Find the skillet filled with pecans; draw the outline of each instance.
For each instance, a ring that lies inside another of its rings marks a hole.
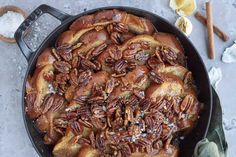
[[[35,68],[27,78],[25,86],[26,91],[25,100],[25,111],[27,116],[34,124],[42,136],[44,144],[53,146],[52,155],[58,157],[83,157],[87,156],[120,157],[132,156],[174,157],[180,156],[182,139],[191,134],[204,105],[198,99],[197,88],[191,72],[187,67],[188,59],[180,41],[174,34],[158,32],[150,20],[116,9],[100,10],[91,14],[82,16],[74,20],[67,30],[60,34],[54,46],[45,48],[37,58]]]

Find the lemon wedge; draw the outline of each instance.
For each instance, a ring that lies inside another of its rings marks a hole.
[[[193,27],[191,21],[187,18],[183,16],[179,17],[176,21],[175,26],[180,30],[187,36],[189,36],[191,34]]]
[[[181,16],[188,16],[192,14],[196,9],[197,8],[195,0],[170,0],[169,6],[174,10]]]

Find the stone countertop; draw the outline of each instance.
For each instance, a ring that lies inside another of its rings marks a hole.
[[[0,42],[0,106],[0,157],[28,157],[37,156],[37,155],[27,135],[23,122],[21,108],[22,85],[25,72],[27,67],[27,63],[16,44],[9,44]],[[223,78],[220,83],[217,91],[220,97],[223,109],[224,127],[229,146],[228,155],[230,157],[235,156],[236,152],[236,100],[236,64],[226,64],[221,61],[221,55],[225,48],[231,45],[236,38],[236,22],[235,18],[236,12],[236,0],[215,0],[213,3],[214,23],[224,30],[230,37],[230,41],[223,42],[215,35],[215,41],[216,59],[213,61],[208,59],[207,54],[207,47],[206,43],[207,29],[192,16],[190,18],[194,28],[190,38],[193,43],[200,53],[208,70],[213,66],[220,67],[223,73]],[[155,0],[151,1],[143,0],[92,0],[94,1],[81,0],[76,2],[71,0],[50,0],[30,1],[26,2],[25,0],[0,0],[0,6],[7,5],[16,5],[27,11],[28,13],[32,12],[35,8],[41,4],[47,4],[66,12],[70,14],[76,14],[93,8],[105,6],[114,6],[118,5],[123,6],[130,6],[148,10],[161,16],[174,23],[178,16],[168,6],[169,0]],[[35,33],[30,41],[32,46],[36,46],[32,42],[40,43],[39,40],[38,31],[42,35],[41,31],[48,31],[47,28],[51,28],[54,23],[48,20],[40,26],[37,22]],[[205,14],[204,0],[196,0],[199,11]]]

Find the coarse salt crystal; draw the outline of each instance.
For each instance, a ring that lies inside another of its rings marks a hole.
[[[6,12],[8,13],[3,14],[0,18],[0,34],[4,36],[5,37],[9,38],[13,38],[14,36],[14,34],[17,29],[24,20],[23,14],[22,16],[20,13],[18,13],[11,11]]]

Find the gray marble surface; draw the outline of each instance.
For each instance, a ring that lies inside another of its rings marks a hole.
[[[28,157],[37,156],[35,151],[30,142],[24,127],[21,111],[21,92],[24,75],[27,67],[27,63],[16,44],[9,44],[0,42],[0,157]],[[236,153],[236,104],[236,64],[224,64],[221,60],[221,56],[223,51],[226,47],[231,45],[236,38],[236,22],[235,18],[236,12],[236,0],[214,0],[213,6],[214,14],[214,23],[225,30],[226,33],[230,35],[230,40],[227,42],[223,42],[217,37],[215,37],[216,57],[214,61],[208,59],[207,55],[206,40],[206,28],[193,17],[190,17],[194,28],[190,38],[201,55],[208,70],[213,66],[220,67],[223,73],[223,79],[220,83],[219,87],[217,91],[221,100],[223,109],[224,125],[227,140],[229,145],[228,156],[230,157],[234,157]],[[33,0],[29,1],[21,0],[0,0],[0,6],[7,5],[16,5],[27,11],[28,13],[32,12],[35,8],[41,4],[48,4],[66,12],[70,14],[77,14],[87,9],[87,10],[98,7],[116,5],[127,6],[131,6],[147,10],[162,16],[167,19],[173,24],[178,16],[168,7],[168,0],[97,0],[85,0],[75,1],[63,0],[59,1],[55,0],[47,1],[49,0]],[[46,23],[41,24],[41,27],[37,24],[35,28],[36,30],[32,40],[30,42],[34,47],[36,44],[31,42],[40,43],[39,37],[36,32],[48,30],[54,23],[46,19]],[[205,14],[204,0],[197,0],[198,10]],[[45,36],[45,34],[40,33],[40,34]]]

